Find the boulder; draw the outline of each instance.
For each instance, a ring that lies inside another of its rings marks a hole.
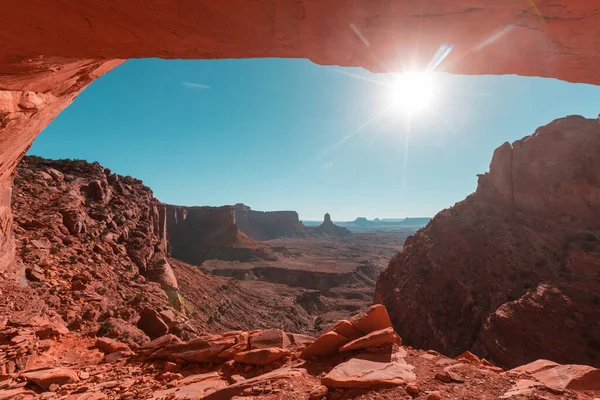
[[[213,336],[202,337],[194,339],[186,343],[168,345],[162,349],[157,351],[150,356],[151,359],[166,359],[172,361],[181,360],[189,362],[213,362],[217,356],[225,350],[236,344],[236,337],[223,337],[219,335],[211,335]]]
[[[587,365],[562,365],[546,360],[538,360],[534,362],[511,370],[508,373],[524,373],[529,375],[539,382],[550,388],[558,391],[562,391],[566,389],[579,390],[600,390],[600,370]]]
[[[287,349],[283,349],[275,347],[271,348],[264,348],[246,351],[235,354],[234,359],[237,362],[248,364],[260,365],[262,366],[271,364],[275,361],[287,356],[291,355],[291,351]]]
[[[160,337],[168,333],[169,329],[168,325],[164,322],[158,313],[153,309],[149,308],[145,308],[140,311],[140,318],[137,324],[138,327],[152,339]]]
[[[77,373],[71,369],[59,367],[60,368],[55,368],[33,371],[22,373],[21,376],[30,382],[47,391],[52,384],[62,385],[70,383],[78,382],[79,379]]]
[[[385,344],[395,343],[401,345],[401,339],[394,331],[392,327],[372,332],[360,338],[354,340],[340,347],[338,351],[343,352],[379,346]]]
[[[396,386],[406,384],[416,380],[416,376],[412,371],[414,367],[399,361],[389,361],[384,357],[372,355],[353,358],[345,362],[338,365],[322,378],[322,384],[331,388],[369,388],[375,386]]]
[[[148,355],[173,343],[180,343],[179,338],[171,334],[167,334],[153,340],[139,347],[137,351],[142,354]]]
[[[349,320],[349,321],[353,326],[364,334],[366,334],[387,328],[391,328],[392,324],[385,306],[381,304],[376,304],[363,311]]]
[[[280,329],[271,329],[267,330],[261,331],[254,335],[250,336],[249,342],[251,350],[257,349],[278,347],[281,348],[287,348],[291,344],[290,340],[284,331]]]
[[[309,346],[315,342],[316,338],[307,335],[299,334],[287,333],[287,336],[290,341],[289,348],[295,350],[302,350]]]
[[[330,356],[337,353],[340,347],[351,341],[350,339],[336,332],[332,331],[325,333],[318,338],[301,353],[300,357],[304,359],[309,359],[315,357],[321,357]]]
[[[364,333],[359,330],[347,320],[339,320],[325,331],[326,332],[334,331],[352,340],[361,337]]]
[[[99,349],[106,354],[109,354],[121,351],[128,352],[132,352],[129,346],[123,343],[116,340],[105,337],[98,337],[95,343],[95,347]]]

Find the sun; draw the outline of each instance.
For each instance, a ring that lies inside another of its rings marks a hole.
[[[434,95],[434,84],[431,72],[411,71],[396,74],[395,78],[390,87],[390,99],[392,108],[409,114],[413,114],[422,111],[431,105]]]

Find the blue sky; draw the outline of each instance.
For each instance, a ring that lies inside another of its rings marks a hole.
[[[461,200],[476,189],[476,174],[487,171],[493,150],[505,141],[513,141],[533,132],[536,128],[564,115],[578,114],[595,119],[600,111],[600,87],[543,79],[512,76],[463,76],[440,74],[434,76],[435,97],[429,109],[412,116],[407,146],[408,123],[405,113],[393,109],[344,141],[350,135],[389,106],[389,88],[372,82],[390,79],[385,74],[372,74],[362,69],[318,66],[306,60],[258,59],[244,60],[189,60],[131,60],[94,82],[39,135],[29,153],[51,158],[74,158],[97,161],[117,173],[141,178],[161,201],[181,205],[221,205],[242,202],[258,210],[296,210],[304,220],[320,219],[328,211],[334,220],[349,220],[359,216],[378,217],[431,216]]]

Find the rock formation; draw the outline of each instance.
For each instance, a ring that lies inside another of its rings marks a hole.
[[[134,178],[115,174],[96,163],[66,160],[53,161],[35,157],[25,157],[16,169],[13,202],[15,213],[16,247],[21,268],[25,270],[25,277],[40,298],[71,327],[88,331],[95,329],[108,318],[117,317],[119,313],[107,313],[111,306],[123,313],[122,318],[135,317],[135,309],[143,306],[142,301],[127,303],[143,290],[145,298],[158,307],[170,307],[167,296],[175,307],[181,307],[177,280],[167,259],[166,206],[155,199],[150,189]]]
[[[324,222],[317,227],[311,228],[311,232],[318,234],[323,234],[327,235],[331,237],[345,237],[351,235],[351,231],[346,228],[340,227],[334,224],[331,220],[330,214],[326,213],[324,217]]]
[[[123,59],[147,57],[201,59],[260,57],[304,57],[323,65],[361,66],[376,72],[399,69],[407,63],[417,69],[429,65],[436,52],[447,54],[439,68],[446,72],[470,74],[515,74],[558,78],[574,82],[600,83],[596,66],[597,45],[594,37],[600,17],[593,2],[559,0],[524,4],[520,1],[497,4],[482,0],[473,0],[468,4],[431,0],[417,2],[405,0],[391,2],[361,1],[349,5],[343,1],[274,2],[263,0],[250,4],[241,0],[218,6],[179,0],[161,0],[151,5],[135,0],[115,2],[104,0],[76,4],[35,0],[26,2],[4,2],[0,16],[0,89],[0,273],[15,277],[21,273],[14,263],[14,239],[12,235],[9,200],[12,186],[10,176],[36,135],[94,79],[119,64]],[[398,61],[397,54],[407,55]]]
[[[245,205],[239,203],[234,206],[236,223],[241,231],[255,240],[267,240],[284,237],[302,237],[307,236],[308,232],[306,227],[300,221],[297,212],[293,211],[256,211]]]
[[[503,366],[515,366],[541,357],[559,362],[580,363],[600,366],[600,284],[598,280],[600,267],[600,126],[597,121],[569,115],[537,129],[535,133],[511,144],[505,143],[494,152],[489,172],[480,176],[476,192],[454,206],[439,213],[425,228],[406,240],[403,251],[393,258],[379,279],[375,299],[388,307],[394,325],[407,344],[423,348],[431,348],[453,355],[470,349]]]
[[[167,205],[167,229],[173,257],[194,265],[201,265],[206,259],[219,259],[229,261],[248,261],[273,258],[266,248],[253,240],[240,231],[237,226],[235,212],[233,206],[211,207],[188,207]]]

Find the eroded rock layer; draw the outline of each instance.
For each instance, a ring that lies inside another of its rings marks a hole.
[[[379,279],[375,299],[387,306],[394,325],[407,344],[444,351],[452,355],[471,349],[507,367],[528,362],[540,357],[560,362],[574,362],[600,365],[600,261],[600,123],[576,115],[558,119],[538,129],[534,134],[510,144],[506,143],[495,151],[488,173],[480,176],[477,191],[452,207],[441,212],[423,229],[407,239],[403,251],[394,257]]]
[[[307,236],[308,232],[306,227],[300,221],[297,212],[293,211],[256,211],[245,205],[239,203],[234,206],[236,223],[241,231],[252,238],[258,240],[267,240],[284,237],[302,237]]]
[[[219,259],[229,261],[246,261],[266,259],[272,257],[266,248],[247,236],[239,230],[236,224],[236,215],[232,206],[212,207],[190,207],[167,205],[167,227],[172,255],[176,258],[191,264],[200,265],[207,259]]]

